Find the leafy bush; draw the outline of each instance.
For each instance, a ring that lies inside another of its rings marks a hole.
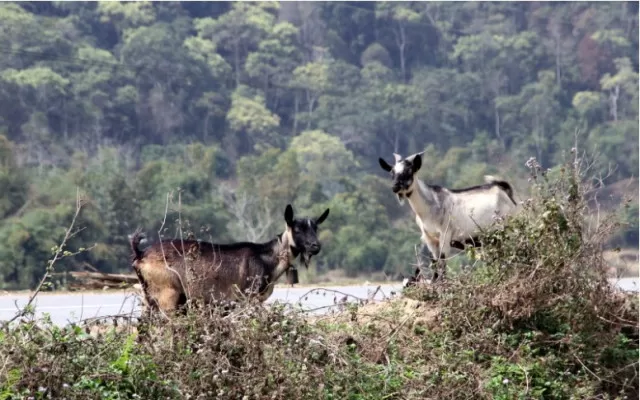
[[[35,321],[23,322],[17,327],[3,332],[0,341],[1,352],[8,355],[0,383],[1,398],[58,398],[77,399],[94,398],[111,399],[134,398],[209,398],[232,399],[261,398],[330,399],[378,399],[398,391],[403,381],[399,373],[363,359],[346,341],[333,341],[322,331],[313,326],[299,313],[277,305],[267,308],[248,303],[228,315],[217,309],[191,309],[187,314],[171,321],[151,320],[151,327],[138,341],[130,326],[118,329],[102,326],[97,333],[90,334],[79,326],[56,327],[46,320],[37,325]],[[389,381],[379,379],[388,375]]]
[[[63,328],[57,327],[47,320],[39,321],[30,320],[21,322],[16,328],[0,333],[0,344],[3,354],[9,355],[5,368],[6,373],[0,374],[0,398],[6,399],[21,398],[92,398],[113,399],[130,398],[135,394],[143,398],[175,397],[178,393],[174,385],[158,376],[157,368],[149,357],[135,341],[135,335],[131,329],[118,331],[110,330],[97,336],[91,335],[79,326],[74,325]]]

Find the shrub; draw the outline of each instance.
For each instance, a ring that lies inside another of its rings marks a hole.
[[[118,328],[101,326],[99,333],[89,333],[77,325],[59,328],[46,321],[23,321],[17,327],[5,330],[0,338],[0,353],[7,355],[0,384],[1,398],[64,398],[69,399],[180,398],[259,399],[377,399],[397,393],[403,381],[402,374],[362,358],[348,340],[331,340],[325,331],[315,328],[300,312],[277,305],[267,308],[254,304],[245,304],[227,315],[217,308],[191,308],[185,316],[178,316],[171,321],[151,319],[144,334],[137,339],[130,325]]]
[[[607,218],[599,227],[585,224],[587,186],[576,161],[567,162],[555,179],[549,179],[534,160],[529,161],[534,196],[523,203],[521,211],[509,218],[500,220],[482,238],[485,248],[480,252],[468,249],[468,257],[481,259],[473,272],[460,275],[457,280],[439,287],[417,288],[408,295],[437,302],[441,310],[441,329],[431,340],[423,342],[424,358],[438,362],[441,367],[437,384],[449,386],[451,399],[459,397],[453,392],[466,393],[479,390],[478,398],[506,399],[525,398],[561,399],[568,398],[638,398],[638,297],[624,294],[614,289],[607,279],[607,267],[602,257],[603,245],[619,226],[615,218]],[[426,395],[448,398],[435,388]]]

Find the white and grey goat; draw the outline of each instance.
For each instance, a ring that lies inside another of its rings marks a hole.
[[[438,279],[438,264],[442,264],[442,274],[444,275],[446,268],[445,258],[450,256],[452,247],[462,251],[467,243],[477,248],[482,245],[478,240],[478,234],[492,223],[495,215],[505,216],[514,211],[517,205],[513,197],[513,190],[508,182],[485,176],[485,184],[459,189],[451,189],[435,185],[428,185],[415,177],[422,165],[421,152],[404,158],[394,152],[395,165],[391,166],[380,157],[379,164],[385,171],[390,172],[392,179],[392,189],[401,204],[407,199],[415,215],[415,219],[421,233],[421,239],[427,246],[431,254],[431,260],[435,267],[433,280]],[[414,278],[405,280],[405,285],[418,279],[419,268]]]

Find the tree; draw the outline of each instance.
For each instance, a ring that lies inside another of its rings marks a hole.
[[[344,186],[339,181],[357,166],[352,153],[347,150],[338,138],[331,136],[324,132],[317,130],[303,132],[292,140],[290,148],[296,154],[298,165],[301,171],[301,175],[314,182],[319,183],[326,197],[330,198],[344,190]]]
[[[293,78],[291,84],[293,88],[301,89],[305,95],[307,124],[307,129],[310,128],[314,110],[318,100],[322,94],[330,90],[331,86],[329,65],[328,62],[311,62],[297,67],[293,72]],[[299,102],[298,97],[296,97],[296,105],[295,109],[297,115],[299,108],[298,106]],[[294,121],[294,133],[296,129],[296,124]]]
[[[101,2],[97,4],[97,10],[100,17],[100,21],[104,23],[110,23],[114,25],[120,37],[125,40],[132,30],[144,26],[148,26],[154,23],[156,19],[155,11],[151,2],[147,1],[140,1],[138,2]]]
[[[0,217],[5,218],[9,217],[19,212],[29,199],[30,183],[23,169],[17,164],[14,153],[16,146],[3,135],[0,136]]]
[[[140,126],[149,139],[156,143],[168,143],[171,135],[187,131],[188,121],[184,104],[200,97],[209,87],[198,82],[210,75],[208,65],[201,63],[192,63],[187,48],[182,46],[183,40],[173,26],[165,23],[158,23],[152,26],[136,28],[128,34],[121,52],[122,61],[135,71],[135,86],[138,91],[137,115]]]
[[[590,91],[582,91],[576,93],[573,98],[572,103],[573,106],[580,115],[582,119],[589,122],[602,119],[599,115],[603,107],[603,98],[602,93]]]
[[[421,15],[417,12],[413,10],[411,5],[406,3],[384,2],[376,3],[376,16],[377,18],[389,23],[389,27],[393,34],[395,43],[399,52],[399,56],[401,75],[401,79],[404,83],[408,79],[407,68],[407,61],[408,47],[411,43],[410,39],[409,28],[421,22]]]
[[[263,96],[259,94],[252,97],[245,97],[241,90],[237,90],[232,96],[231,107],[227,115],[227,119],[231,130],[235,135],[233,139],[235,143],[234,146],[235,154],[254,148],[256,143],[263,143],[273,145],[278,145],[277,130],[280,122],[280,118],[267,109],[265,104],[266,102]]]
[[[520,151],[533,151],[537,159],[545,166],[551,158],[548,149],[552,142],[552,136],[558,129],[559,112],[561,108],[558,98],[559,89],[555,81],[555,73],[551,71],[540,71],[538,75],[538,81],[524,86],[520,94],[516,96],[504,96],[498,99],[498,107],[506,113],[504,120],[505,125],[512,132],[510,140],[518,139],[523,144]]]
[[[222,48],[232,53],[233,66],[236,88],[241,84],[242,63],[249,51],[253,50],[264,36],[270,32],[273,27],[275,20],[274,13],[278,7],[277,2],[263,2],[257,3],[239,2],[233,4],[231,10],[216,19],[208,18],[196,19],[195,26],[201,36],[219,44]]]
[[[620,116],[631,118],[638,116],[638,83],[639,75],[632,68],[629,58],[619,58],[614,61],[616,67],[617,73],[612,76],[608,73],[603,76],[600,82],[603,90],[608,92],[610,116],[616,122]],[[623,98],[628,101],[622,103],[624,107],[620,107],[620,103]],[[627,112],[622,114],[620,110]]]
[[[262,85],[264,93],[268,93],[270,86],[283,87],[287,85],[296,66],[300,64],[302,58],[297,39],[299,33],[297,28],[291,24],[286,22],[282,22],[275,25],[267,38],[259,42],[257,51],[250,53],[247,58],[245,65],[248,76],[258,80],[258,85]]]

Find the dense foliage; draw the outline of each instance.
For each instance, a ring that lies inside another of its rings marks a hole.
[[[85,228],[69,241],[70,249],[95,245],[90,251],[59,265],[65,269],[91,266],[102,271],[129,270],[127,237],[138,225],[153,235],[162,228],[173,237],[178,220],[199,238],[221,241],[266,239],[281,230],[283,209],[290,201],[298,213],[314,214],[329,206],[332,210],[322,234],[326,245],[317,261],[319,270],[344,269],[348,274],[408,271],[418,237],[406,210],[398,207],[377,164],[376,158],[427,150],[422,176],[436,183],[460,186],[480,183],[484,173],[503,175],[516,183],[526,175],[523,161],[534,155],[546,168],[555,166],[577,135],[582,147],[602,155],[592,171],[608,175],[606,183],[638,175],[638,4],[633,2],[412,2],[234,2],[5,2],[0,5],[0,214],[0,288],[32,287],[44,270],[51,248],[59,242],[72,215],[77,186],[89,202],[79,224]]]

